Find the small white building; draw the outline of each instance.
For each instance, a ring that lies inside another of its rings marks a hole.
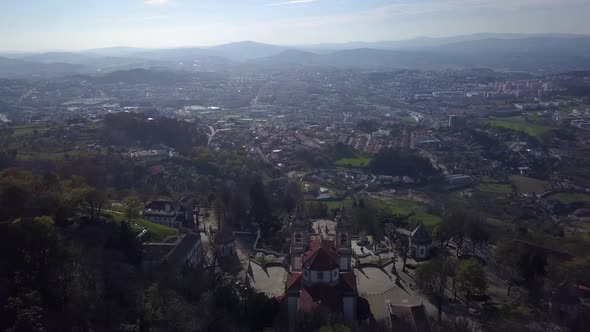
[[[420,224],[412,231],[405,229],[399,228],[395,231],[402,235],[407,236],[408,240],[408,254],[413,258],[417,260],[423,260],[429,258],[432,247],[432,239],[429,233],[423,225],[424,224]]]
[[[179,228],[183,226],[185,222],[192,223],[194,202],[190,196],[186,196],[175,202],[170,199],[164,198],[153,199],[144,206],[143,214],[143,218],[149,221],[169,227]]]

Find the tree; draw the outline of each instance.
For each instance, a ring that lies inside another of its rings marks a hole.
[[[465,223],[465,233],[467,237],[471,240],[472,246],[472,254],[475,254],[476,247],[479,245],[480,246],[488,242],[490,237],[490,234],[487,228],[484,226],[483,221],[479,218],[472,217],[467,219]]]
[[[497,264],[501,266],[508,283],[507,294],[509,297],[514,281],[518,274],[519,252],[519,248],[515,241],[506,241],[498,244],[494,252],[494,257]]]
[[[468,298],[474,295],[480,295],[486,292],[487,286],[487,281],[486,277],[485,272],[482,267],[477,261],[473,259],[469,259],[461,263],[456,277],[455,277],[460,291],[466,294],[467,298]]]
[[[87,212],[91,218],[91,220],[96,220],[100,216],[102,208],[107,201],[107,195],[105,191],[96,188],[88,187],[83,192],[81,196],[82,202]]]
[[[396,247],[402,259],[403,264],[402,271],[406,273],[406,265],[408,256],[409,246],[409,242],[407,237],[403,235],[399,234],[396,237]]]
[[[433,231],[433,237],[438,241],[439,241],[442,247],[446,247],[448,243],[452,238],[453,232],[448,223],[444,222],[443,222],[436,225]]]
[[[438,320],[442,321],[442,308],[444,301],[446,288],[448,279],[452,274],[454,268],[453,263],[449,258],[439,256],[419,266],[416,272],[416,278],[418,286],[425,292],[433,297],[436,303],[438,311]]]
[[[250,216],[253,221],[257,222],[262,225],[269,222],[272,216],[272,210],[270,206],[265,186],[261,178],[259,177],[255,179],[250,188]]]
[[[303,199],[303,194],[302,194],[300,186],[298,182],[290,181],[285,186],[281,203],[283,211],[289,215],[292,214],[299,205]]]
[[[125,197],[123,201],[123,203],[125,210],[125,214],[126,218],[130,219],[134,219],[139,217],[140,211],[143,207],[143,204],[141,200],[135,195],[130,195],[126,197]]]

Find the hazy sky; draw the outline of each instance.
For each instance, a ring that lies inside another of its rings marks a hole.
[[[279,44],[309,44],[329,42],[396,40],[424,36],[434,37],[485,32],[506,32],[533,33],[556,32],[590,34],[590,0],[290,0],[0,0],[0,50],[82,49],[111,46],[165,47],[207,45],[246,40]]]

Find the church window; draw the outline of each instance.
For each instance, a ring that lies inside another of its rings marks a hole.
[[[341,234],[340,237],[340,244],[341,246],[345,246],[347,243],[347,238],[346,234]]]
[[[322,271],[318,271],[320,272],[317,272],[317,276],[318,280],[323,280],[324,278],[323,272]]]

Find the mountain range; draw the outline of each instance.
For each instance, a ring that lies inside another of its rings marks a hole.
[[[246,41],[207,47],[190,47],[159,49],[120,47],[103,48],[74,52],[14,53],[0,54],[0,77],[43,77],[81,73],[86,74],[101,73],[121,69],[161,67],[184,70],[217,71],[248,66],[277,68],[297,66],[308,66],[374,69],[433,69],[482,67],[500,70],[516,70],[536,72],[549,72],[590,69],[590,36],[561,34],[540,34],[534,35],[486,33],[442,38],[420,38],[399,41],[361,42],[292,46],[282,46]]]

